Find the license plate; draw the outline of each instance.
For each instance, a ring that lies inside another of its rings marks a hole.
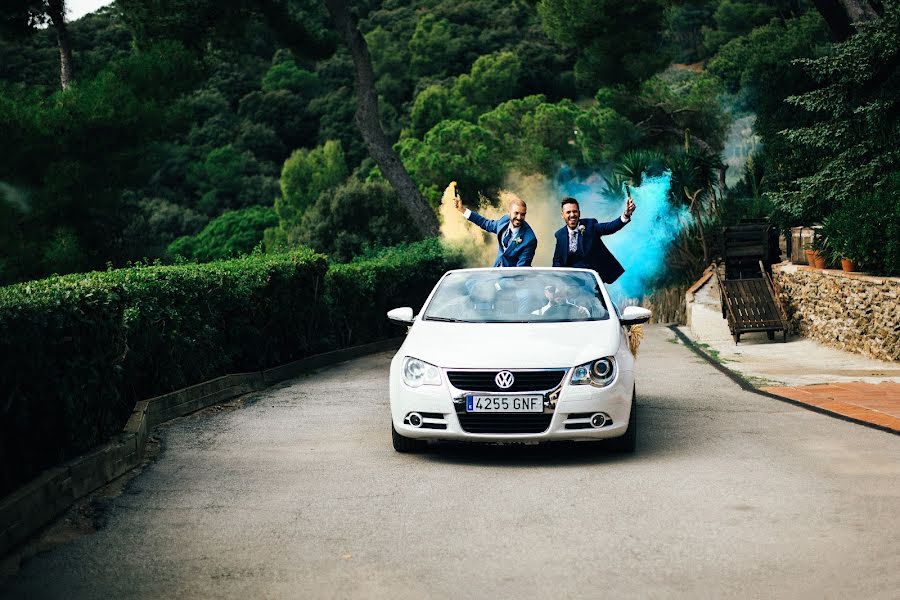
[[[466,395],[466,412],[493,412],[516,413],[538,413],[543,412],[543,396],[539,395],[504,396],[490,395]]]

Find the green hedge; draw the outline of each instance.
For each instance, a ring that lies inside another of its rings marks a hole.
[[[462,267],[464,261],[461,254],[447,252],[437,239],[433,239],[389,248],[369,258],[346,264],[331,265],[326,277],[326,299],[333,309],[331,313],[331,332],[337,336],[336,341],[340,347],[356,345],[398,334],[398,328],[384,317],[389,309],[411,305],[417,313],[436,283],[446,270]]]
[[[6,399],[0,406],[0,497],[45,469],[91,449],[122,429],[136,402],[225,374],[265,369],[316,353],[403,333],[401,328],[390,324],[383,313],[394,306],[420,306],[442,272],[462,265],[458,256],[446,255],[435,239],[387,251],[359,263],[329,266],[325,257],[306,250],[277,255],[261,255],[200,265],[147,266],[52,278],[0,288],[0,378]]]
[[[323,349],[316,330],[324,315],[321,297],[327,262],[324,256],[308,251],[275,256],[264,256],[199,265],[140,267],[53,278],[0,288],[0,381],[7,397],[0,410],[0,492],[5,492],[42,469],[96,446],[121,429],[135,402],[228,373],[255,370],[283,363]]]

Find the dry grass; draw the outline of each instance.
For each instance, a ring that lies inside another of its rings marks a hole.
[[[644,335],[644,330],[643,325],[634,325],[628,329],[628,338],[629,348],[632,354],[636,356],[639,347]]]

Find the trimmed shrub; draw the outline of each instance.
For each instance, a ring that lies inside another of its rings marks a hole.
[[[447,270],[464,267],[462,255],[448,252],[436,238],[384,249],[370,257],[347,264],[332,265],[326,277],[326,291],[328,303],[333,308],[330,312],[332,329],[340,346],[351,346],[403,333],[384,316],[389,309],[410,305],[417,313],[437,281]]]
[[[120,430],[137,401],[230,373],[256,370],[282,364],[325,349],[317,330],[323,318],[322,283],[328,266],[325,257],[307,250],[284,255],[262,256],[198,265],[137,267],[46,279],[0,288],[0,382],[7,397],[0,410],[0,496],[45,468],[95,447]]]

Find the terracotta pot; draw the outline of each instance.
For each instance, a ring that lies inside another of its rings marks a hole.
[[[808,266],[815,267],[815,261],[816,251],[809,249],[805,249],[805,253]]]
[[[826,259],[817,253],[815,259],[815,267],[818,269],[826,269]]]
[[[842,258],[841,261],[842,270],[845,272],[854,272],[857,270],[857,266],[852,259]]]

